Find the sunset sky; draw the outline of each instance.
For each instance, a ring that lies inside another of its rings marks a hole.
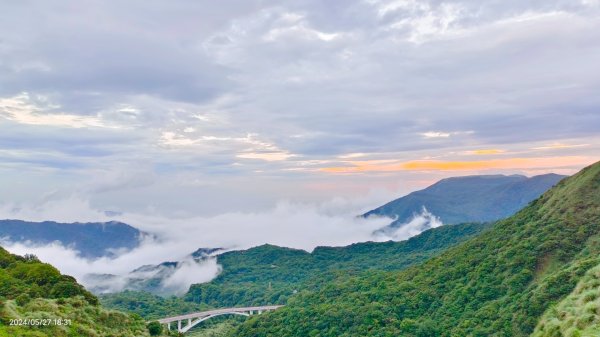
[[[537,174],[551,172],[570,174],[600,159],[600,0],[418,1],[414,0],[282,1],[138,1],[3,1],[0,8],[0,208],[9,210],[40,206],[56,200],[82,199],[93,209],[181,216],[214,215],[229,212],[252,212],[272,208],[280,202],[323,203],[341,209],[368,208],[449,176],[477,174]]]

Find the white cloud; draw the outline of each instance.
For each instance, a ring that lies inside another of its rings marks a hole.
[[[450,36],[454,36],[464,32],[464,28],[452,26],[460,20],[462,8],[459,4],[453,4],[445,3],[434,9],[427,4],[422,2],[412,1],[396,1],[383,7],[383,13],[399,9],[404,9],[409,11],[410,15],[398,21],[393,23],[390,27],[395,30],[404,30],[408,31],[406,40],[413,43],[423,43],[434,39],[438,39]]]
[[[192,139],[184,137],[185,136],[178,135],[174,132],[168,131],[164,132],[163,131],[161,138],[161,142],[166,145],[177,146],[187,146],[197,144],[197,140]]]
[[[154,277],[153,273],[131,273],[135,269],[144,265],[153,265],[168,261],[181,261],[179,268],[175,269],[173,273],[166,278],[161,285],[165,292],[180,294],[185,292],[191,284],[207,282],[216,276],[221,271],[215,259],[211,258],[197,262],[191,259],[187,255],[194,251],[186,251],[173,242],[165,243],[148,239],[138,248],[120,255],[114,259],[104,258],[89,260],[79,257],[76,252],[57,243],[40,246],[33,245],[29,243],[12,243],[4,242],[3,247],[13,253],[21,255],[32,253],[43,261],[51,264],[59,269],[63,273],[73,276],[86,287],[99,287],[111,292],[123,290],[127,283],[127,278],[133,278],[148,279]],[[111,274],[117,276],[104,283],[100,280],[88,276],[91,274]]]
[[[56,112],[61,106],[51,104],[44,96],[36,97],[37,104],[28,93],[23,93],[10,98],[0,98],[0,117],[15,122],[24,124],[37,125],[54,126],[75,128],[96,127],[107,127],[107,125],[97,117],[93,116],[85,116]],[[40,103],[45,103],[45,106],[41,106]]]
[[[476,133],[473,131],[463,131],[449,132],[433,131],[429,131],[427,132],[421,133],[420,135],[425,138],[449,138],[450,136],[463,135],[470,135]]]
[[[411,219],[405,223],[396,225],[394,228],[386,228],[385,230],[378,233],[379,239],[383,241],[391,239],[398,241],[406,240],[426,230],[439,227],[443,225],[442,221],[438,217],[431,213],[423,206],[421,213],[413,215]]]
[[[446,138],[450,137],[451,133],[443,132],[439,132],[429,131],[431,132],[426,132],[421,134],[423,137],[428,138]]]
[[[592,7],[596,7],[600,6],[600,0],[581,0],[582,4],[586,6]]]
[[[258,153],[249,152],[245,153],[241,153],[237,155],[238,158],[247,159],[258,159],[268,161],[282,161],[294,156],[294,155],[290,154],[286,152],[266,152]]]
[[[181,294],[188,290],[191,284],[202,283],[208,282],[221,272],[221,267],[217,263],[215,258],[210,258],[201,262],[197,262],[191,258],[187,258],[179,263],[179,265],[176,269],[173,274],[166,278],[163,282],[163,287],[167,289],[175,289],[175,294]]]

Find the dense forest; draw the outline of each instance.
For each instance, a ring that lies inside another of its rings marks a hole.
[[[290,299],[286,307],[264,316],[252,318],[230,335],[235,336],[413,336],[423,337],[444,336],[491,336],[514,337],[531,335],[545,311],[550,310],[545,317],[550,319],[554,305],[567,297],[564,306],[577,301],[568,297],[584,274],[600,263],[600,162],[563,181],[512,217],[496,222],[491,229],[464,243],[452,248],[424,263],[399,272],[373,272],[353,277],[339,277],[316,291],[305,291]],[[589,324],[598,322],[598,313],[584,310]],[[572,336],[580,336],[583,329],[576,326]],[[540,332],[538,336],[561,336],[561,334]]]

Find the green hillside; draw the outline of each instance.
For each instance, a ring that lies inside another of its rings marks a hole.
[[[97,298],[87,291],[70,276],[63,275],[55,268],[48,264],[42,263],[32,255],[23,257],[11,254],[0,247],[0,337],[68,337],[97,337],[104,336],[139,337],[148,335],[145,323],[141,317],[104,309],[99,306]],[[38,325],[42,323],[47,325]]]
[[[428,231],[406,241],[377,243],[371,242],[354,244],[346,247],[318,247],[311,253],[294,249],[265,245],[242,251],[229,252],[218,256],[218,263],[222,265],[223,271],[216,279],[208,283],[193,285],[185,296],[187,300],[214,306],[258,305],[284,303],[293,293],[314,285],[318,286],[333,273],[343,270],[345,274],[362,272],[369,269],[382,270],[398,270],[423,261],[457,243],[465,240],[477,234],[487,227],[483,224],[463,224],[455,226],[446,226]]]
[[[157,319],[187,313],[202,311],[211,309],[212,307],[205,304],[200,304],[189,301],[185,301],[183,298],[174,296],[166,297],[162,297],[148,292],[140,291],[133,291],[128,290],[117,293],[99,295],[100,302],[104,307],[126,312],[135,313],[148,320]]]
[[[232,251],[217,256],[218,262],[223,268],[222,274],[210,282],[192,285],[183,299],[173,297],[163,298],[147,293],[130,291],[100,296],[103,305],[107,307],[136,313],[148,319],[200,310],[207,307],[221,307],[275,304],[283,304],[296,292],[319,287],[341,274],[346,276],[359,274],[367,270],[399,270],[418,263],[438,254],[451,246],[475,236],[487,228],[487,224],[461,224],[450,226],[444,226],[426,231],[408,240],[400,242],[359,243],[344,247],[318,247],[311,253],[301,250],[265,245],[242,251]]]
[[[544,312],[571,293],[585,272],[600,263],[600,162],[565,180],[510,218],[495,223],[493,228],[466,242],[450,249],[425,263],[400,272],[374,272],[351,278],[341,277],[315,291],[302,293],[290,299],[286,307],[264,316],[251,318],[231,335],[256,337],[265,336],[413,336],[424,337],[493,336],[514,337],[530,335]]]

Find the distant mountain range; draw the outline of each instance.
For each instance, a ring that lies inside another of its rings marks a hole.
[[[116,256],[118,252],[135,248],[139,245],[141,238],[146,234],[129,225],[119,222],[89,223],[60,223],[48,221],[42,222],[30,222],[18,220],[0,220],[0,241],[9,242],[28,242],[34,245],[45,245],[55,242],[78,251],[80,256],[87,258],[95,258],[105,256]]]
[[[512,215],[555,185],[566,176],[554,174],[546,174],[529,177],[520,175],[481,175],[446,178],[422,190],[417,191],[397,199],[364,214],[363,217],[378,216],[387,216],[395,219],[391,227],[398,227],[410,221],[425,210],[438,218],[445,224],[455,224],[467,222],[489,222],[498,220]]]
[[[422,223],[414,223],[415,233],[408,235],[404,233],[386,233],[394,235],[400,234],[398,239],[405,239],[424,230],[439,226],[438,219],[445,224],[453,224],[469,222],[490,222],[512,215],[565,177],[557,174],[546,174],[529,178],[521,175],[489,175],[458,177],[444,179],[422,190],[411,193],[366,213],[362,216],[387,216],[395,219],[388,228],[394,229],[412,220],[418,215],[422,218]],[[45,245],[55,242],[78,251],[80,256],[91,259],[106,256],[110,257],[115,256],[120,252],[130,250],[137,247],[145,233],[127,224],[115,221],[100,223],[59,223],[50,221],[40,222],[30,222],[18,220],[0,220],[0,242],[27,242],[34,245]]]

